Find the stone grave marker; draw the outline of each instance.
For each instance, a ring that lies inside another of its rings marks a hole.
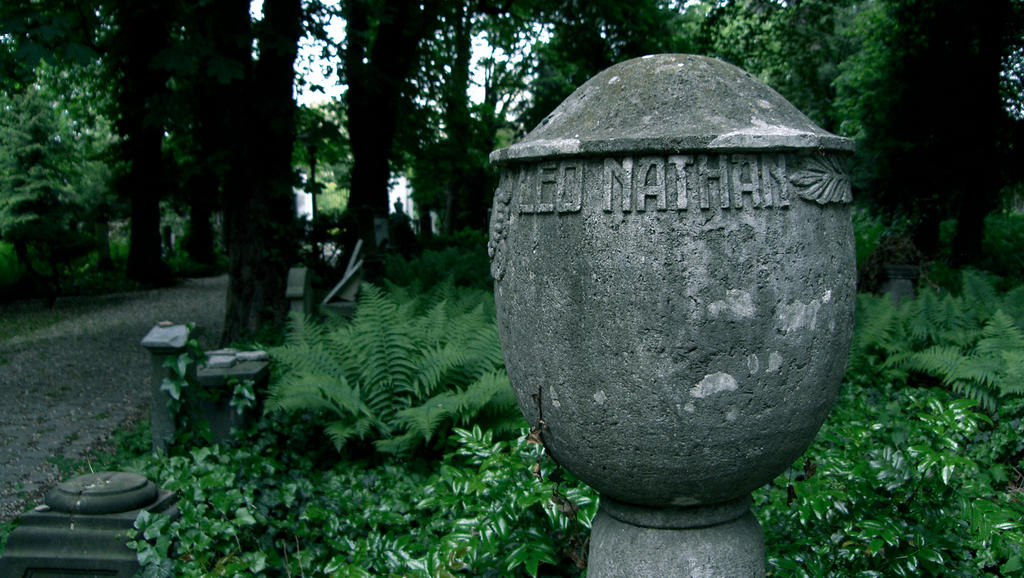
[[[168,377],[169,371],[164,365],[169,358],[176,357],[184,352],[189,336],[189,331],[187,325],[164,322],[158,323],[145,335],[140,344],[151,353],[151,366],[152,376],[150,385],[151,393],[151,425],[153,450],[166,451],[173,440],[175,429],[174,420],[168,405],[171,399],[169,393],[161,389],[164,379]]]
[[[617,64],[586,82],[520,142],[490,155],[501,171],[493,207],[489,242],[500,336],[510,379],[523,412],[557,462],[600,492],[601,500],[590,543],[589,576],[765,576],[765,556],[761,528],[749,509],[750,493],[783,472],[809,445],[829,411],[843,375],[851,336],[855,294],[850,181],[844,164],[853,142],[822,130],[768,86],[738,68],[715,59],[688,55],[653,55]]]
[[[206,352],[206,361],[197,368],[196,377],[198,386],[206,390],[208,399],[201,398],[198,405],[200,416],[208,422],[215,443],[226,443],[232,439],[231,432],[232,428],[242,429],[255,413],[251,410],[239,409],[231,404],[234,385],[245,382],[252,382],[254,391],[260,391],[264,389],[269,378],[269,355],[264,351],[242,351],[230,348]]]
[[[4,554],[0,561],[0,577],[15,578],[85,576],[102,576],[129,578],[136,575],[139,569],[136,552],[127,546],[127,534],[142,511],[168,515],[172,520],[180,517],[176,494],[160,489],[142,475],[126,472],[100,472],[80,475],[64,481],[47,494],[45,503],[20,516],[18,527],[10,534]]]
[[[302,315],[311,315],[315,313],[313,305],[312,275],[308,268],[304,267],[294,267],[289,269],[286,282],[286,297],[289,302],[289,311]]]
[[[331,310],[343,316],[350,317],[354,312],[358,292],[363,276],[363,260],[360,255],[363,242],[360,238],[354,246],[342,278],[325,296],[320,304],[321,310]]]

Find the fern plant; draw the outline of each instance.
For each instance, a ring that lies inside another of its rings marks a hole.
[[[454,287],[450,280],[425,293],[394,286],[384,289],[364,283],[353,320],[334,318],[321,323],[293,315],[284,344],[269,351],[278,369],[266,406],[268,411],[314,411],[327,418],[324,429],[339,451],[352,439],[371,440],[379,452],[406,453],[433,440],[447,438],[447,428],[481,422],[499,430],[513,431],[522,424],[504,368],[498,339],[492,298],[488,292]]]
[[[972,398],[989,410],[994,410],[998,404],[998,397],[1012,394],[1019,395],[1024,394],[1024,382],[1021,378],[1024,365],[1024,334],[1002,310],[997,310],[979,331],[966,334],[978,339],[963,345],[935,345],[905,356],[901,362],[910,369],[938,377],[957,393]]]
[[[858,299],[858,317],[849,365],[854,373],[879,376],[896,383],[905,382],[912,371],[938,378],[956,393],[972,399],[988,410],[995,410],[1002,396],[1024,395],[1024,333],[1021,329],[1024,318],[1024,286],[1000,295],[989,280],[979,273],[966,271],[963,275],[960,295],[955,295],[925,290],[914,300],[897,305],[887,298],[861,294]]]

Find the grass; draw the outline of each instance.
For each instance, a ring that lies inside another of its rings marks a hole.
[[[57,309],[49,308],[40,300],[18,302],[0,307],[0,343],[10,340],[18,336],[27,335],[54,325],[66,319],[66,312]]]

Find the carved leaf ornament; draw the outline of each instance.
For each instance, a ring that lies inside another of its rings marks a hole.
[[[507,258],[506,238],[507,234],[507,220],[510,203],[512,199],[512,187],[508,179],[503,176],[495,192],[488,244],[488,254],[491,259],[491,275],[496,281],[500,281],[504,275]]]
[[[817,155],[805,157],[802,168],[790,174],[790,181],[794,188],[797,195],[804,199],[816,202],[823,205],[831,202],[842,203],[848,203],[852,201],[851,185],[849,176],[838,157],[833,155]]]

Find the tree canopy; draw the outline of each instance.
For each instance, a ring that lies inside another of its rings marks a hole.
[[[699,52],[727,60],[762,78],[828,130],[858,139],[854,171],[857,201],[888,220],[904,222],[923,253],[935,256],[941,221],[956,218],[953,261],[966,265],[979,258],[982,223],[1007,187],[1021,182],[1018,137],[1024,112],[1024,1],[997,0],[983,8],[958,0],[645,0],[635,3],[522,0],[265,0],[255,16],[247,0],[199,3],[116,0],[9,1],[0,6],[0,87],[8,104],[3,111],[5,131],[29,131],[29,107],[77,99],[75,126],[107,126],[104,139],[54,138],[68,129],[55,118],[34,117],[51,139],[36,137],[44,156],[4,155],[2,237],[24,254],[27,241],[14,224],[34,217],[89,237],[85,220],[129,219],[131,230],[128,275],[155,283],[168,278],[159,229],[169,201],[189,224],[184,247],[195,261],[213,263],[217,250],[228,253],[232,278],[227,341],[280,324],[284,316],[283,275],[299,259],[300,231],[291,202],[300,169],[315,192],[344,189],[354,232],[372,241],[374,219],[388,215],[390,183],[401,174],[410,182],[422,239],[431,234],[431,212],[445,235],[467,228],[485,230],[495,179],[487,154],[529,130],[584,80],[620,60],[655,52]],[[299,44],[314,47],[305,57],[338,72],[343,96],[319,107],[298,108],[293,94],[316,83],[305,72]],[[41,92],[39,78],[61,81],[69,90]],[[46,167],[84,167],[85,158],[106,168],[75,173]],[[57,199],[49,204],[24,204],[30,180],[34,196]],[[343,22],[343,37],[329,37],[328,23]],[[26,145],[12,134],[2,145],[11,151]],[[213,223],[223,214],[223,235],[218,238]]]
[[[0,103],[6,114],[0,117],[0,236],[13,245],[19,260],[33,275],[44,277],[54,296],[58,293],[61,280],[70,261],[92,249],[91,237],[79,226],[101,202],[102,183],[107,177],[106,172],[89,158],[92,138],[87,129],[73,126],[64,110],[52,108],[48,87],[35,84],[21,93],[17,99],[3,98]]]

